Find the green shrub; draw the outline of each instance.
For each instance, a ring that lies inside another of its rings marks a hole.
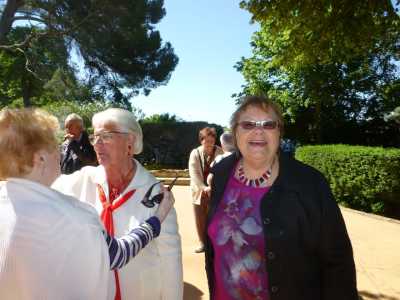
[[[299,147],[296,151],[296,158],[301,161],[316,168],[323,173],[329,182],[333,193],[337,201],[342,205],[369,212],[382,213],[385,211],[385,204],[394,201],[400,202],[400,150],[376,147],[355,146],[343,145],[323,145],[319,146],[307,146]]]

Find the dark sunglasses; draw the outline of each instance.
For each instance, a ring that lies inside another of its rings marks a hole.
[[[261,127],[262,129],[271,130],[276,128],[278,124],[277,121],[268,120],[265,120],[261,121],[243,121],[238,123],[238,124],[242,129],[247,130],[252,130],[256,128],[257,127]]]
[[[151,208],[155,206],[155,204],[160,204],[164,196],[164,194],[162,193],[157,194],[152,197],[150,197],[150,196],[155,185],[156,185],[162,182],[158,181],[152,185],[146,193],[141,201],[141,203],[145,206],[149,208]],[[167,188],[168,191],[172,191],[171,190],[175,183],[178,178],[179,177],[175,177],[175,178],[170,184]]]

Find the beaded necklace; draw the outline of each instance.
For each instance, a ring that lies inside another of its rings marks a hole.
[[[257,187],[259,187],[271,177],[272,173],[272,164],[270,168],[266,171],[258,178],[254,179],[250,179],[246,177],[244,173],[243,163],[242,161],[239,163],[238,172],[239,181],[248,186]]]

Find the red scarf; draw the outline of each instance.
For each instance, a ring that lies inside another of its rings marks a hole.
[[[103,209],[101,213],[101,219],[107,231],[110,236],[114,236],[113,212],[123,204],[134,194],[135,190],[129,191],[115,201],[112,201],[115,199],[111,199],[108,202],[103,189],[100,185],[97,185],[98,192],[101,203],[102,203]],[[115,275],[116,291],[115,300],[121,300],[121,295],[120,290],[118,270],[114,270]]]

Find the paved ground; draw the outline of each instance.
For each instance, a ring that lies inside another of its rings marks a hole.
[[[400,300],[400,222],[348,209],[342,209],[353,247],[357,270],[358,289],[362,300]],[[173,190],[176,200],[175,206],[178,214],[178,220],[182,239],[184,274],[185,287],[184,300],[202,300],[208,299],[208,292],[204,267],[204,255],[192,252],[197,244],[196,234],[191,201],[188,186],[175,186]]]

